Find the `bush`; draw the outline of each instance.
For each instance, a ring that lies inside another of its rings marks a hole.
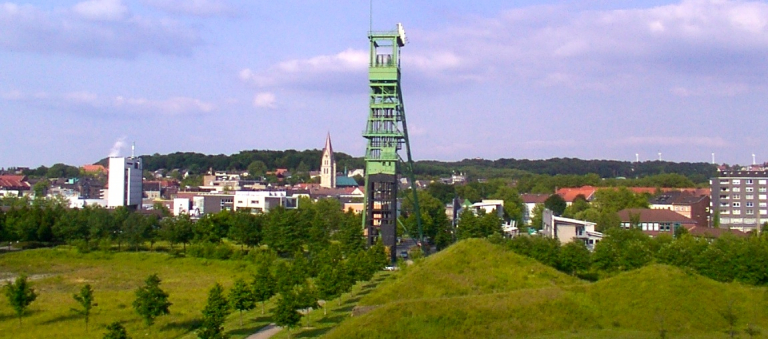
[[[227,245],[223,244],[215,244],[206,242],[194,244],[188,247],[187,251],[187,255],[198,258],[213,259],[225,260],[230,258],[233,254],[232,248]]]

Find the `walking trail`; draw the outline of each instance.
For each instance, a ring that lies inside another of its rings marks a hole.
[[[246,339],[268,339],[279,332],[282,328],[272,323],[262,328],[257,332],[247,337]]]

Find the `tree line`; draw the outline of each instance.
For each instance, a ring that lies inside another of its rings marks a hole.
[[[118,250],[128,249],[132,250],[153,249],[157,242],[167,242],[174,252],[180,245],[186,254],[225,259],[235,255],[242,255],[246,249],[258,246],[268,246],[282,256],[291,256],[297,249],[306,248],[312,253],[328,245],[331,241],[340,242],[346,254],[364,247],[361,217],[350,211],[344,212],[339,202],[332,199],[322,199],[316,202],[306,199],[301,199],[298,210],[279,207],[266,214],[252,214],[247,211],[223,211],[213,214],[207,214],[195,221],[187,215],[171,216],[166,209],[150,214],[134,212],[122,207],[111,210],[96,206],[88,206],[81,209],[68,209],[65,201],[54,199],[43,199],[13,198],[3,200],[5,207],[0,212],[0,242],[19,242],[29,246],[66,243],[85,251],[102,249],[111,251],[116,245]]]

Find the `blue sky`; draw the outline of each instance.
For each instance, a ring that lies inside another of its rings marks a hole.
[[[401,21],[410,41],[402,50],[403,91],[415,159],[514,158],[543,159],[557,157],[625,160],[662,158],[673,161],[710,161],[713,152],[718,163],[748,164],[754,152],[759,162],[767,160],[768,87],[768,3],[762,1],[691,0],[681,1],[498,1],[382,1],[373,2],[373,29],[390,30]],[[181,151],[229,154],[252,149],[322,149],[326,133],[331,132],[335,150],[360,157],[366,145],[361,135],[367,115],[367,66],[369,1],[88,0],[84,1],[16,1],[0,3],[0,167],[92,163],[116,151],[126,155],[133,140],[140,155]]]

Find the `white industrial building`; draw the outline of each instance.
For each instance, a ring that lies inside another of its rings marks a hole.
[[[131,157],[109,157],[109,164],[108,190],[107,199],[108,207],[113,208],[124,206],[140,209],[142,202],[142,178],[143,170],[141,158]]]

